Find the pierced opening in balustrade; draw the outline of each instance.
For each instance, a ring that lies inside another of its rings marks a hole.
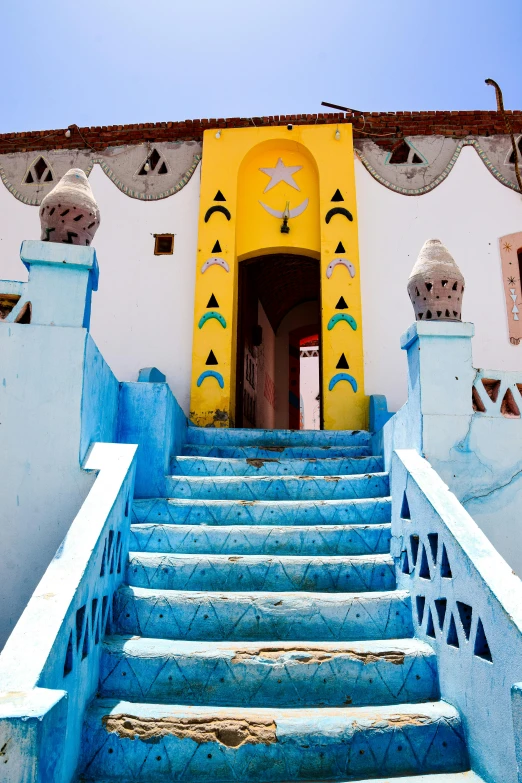
[[[472,620],[472,607],[462,602],[456,601],[457,608],[461,623],[465,634],[466,640],[469,640],[470,636]]]
[[[460,647],[455,620],[452,613],[450,621],[447,638],[447,644],[452,647],[459,648]]]
[[[416,598],[416,607],[418,622],[419,626],[422,626],[423,622],[424,613],[426,600],[424,596],[419,596],[419,594]]]
[[[509,418],[520,418],[520,411],[512,393],[511,389],[508,388],[505,393],[501,405],[501,413],[504,417]]]
[[[437,613],[439,626],[440,631],[442,632],[444,625],[447,607],[447,599],[443,598],[435,599],[435,608]]]

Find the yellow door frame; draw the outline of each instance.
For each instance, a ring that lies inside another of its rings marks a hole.
[[[322,390],[324,429],[364,429],[367,423],[367,400],[364,393],[364,374],[361,297],[352,127],[348,123],[339,125],[283,126],[206,131],[204,135],[198,237],[190,420],[201,426],[233,426],[235,417],[238,264],[244,259],[276,253],[292,253],[319,258],[321,270]]]

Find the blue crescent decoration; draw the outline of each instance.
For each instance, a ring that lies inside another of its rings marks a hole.
[[[231,271],[228,264],[224,259],[220,257],[211,257],[205,261],[201,268],[201,273],[204,274],[211,266],[216,265],[220,266],[222,268],[227,272]]]
[[[198,324],[200,330],[208,320],[214,319],[218,321],[224,329],[227,326],[225,318],[219,313],[213,311],[209,311],[204,314],[201,318]]]
[[[204,220],[206,224],[212,215],[216,212],[220,212],[224,214],[229,222],[231,218],[231,214],[229,210],[225,207],[221,205],[214,205],[209,208],[205,214]]]
[[[336,384],[342,381],[346,381],[350,383],[354,392],[357,392],[357,383],[354,377],[347,373],[338,373],[332,377],[329,383],[329,391],[332,391]]]
[[[327,212],[325,219],[326,223],[328,224],[333,216],[337,214],[340,214],[346,217],[349,221],[353,221],[353,217],[351,213],[347,209],[343,207],[334,207]]]
[[[346,321],[351,327],[355,332],[357,329],[357,323],[354,318],[350,315],[346,313],[338,313],[331,317],[328,323],[327,328],[330,332],[340,321]]]
[[[219,372],[211,370],[207,370],[200,374],[197,380],[197,386],[200,387],[204,380],[209,377],[214,377],[217,381],[221,389],[225,388],[224,387],[224,381],[223,376]]]
[[[346,267],[351,277],[354,278],[356,273],[354,265],[347,259],[343,257],[337,257],[331,261],[326,270],[326,274],[327,278],[331,277],[335,269],[338,265],[342,265]]]

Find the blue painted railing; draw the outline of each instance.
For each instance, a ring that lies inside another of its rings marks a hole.
[[[2,750],[1,779],[3,783],[70,783],[75,773],[78,758],[84,709],[95,693],[98,685],[101,642],[112,621],[112,604],[114,592],[122,582],[128,557],[131,507],[133,495],[136,446],[110,443],[95,443],[84,462],[84,470],[98,472],[95,482],[0,656],[0,746]]]
[[[459,709],[463,717],[473,770],[492,783],[517,783],[517,752],[522,734],[522,685],[513,688],[515,727],[512,718],[512,687],[522,679],[522,583],[432,467],[416,450],[397,450],[392,457],[392,551],[397,566],[398,588],[411,591],[416,634],[433,646],[437,654],[442,696]]]
[[[20,253],[22,262],[29,271],[29,279],[27,283],[5,280],[0,280],[0,295],[15,295],[20,297],[11,310],[2,320],[7,323],[28,322],[39,325],[68,326],[89,328],[91,311],[91,293],[97,290],[99,273],[95,249],[89,247],[68,245],[26,239],[22,244]]]

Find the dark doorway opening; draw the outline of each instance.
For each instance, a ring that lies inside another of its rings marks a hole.
[[[291,400],[300,399],[298,372],[297,383],[292,386],[290,369],[292,360],[291,347],[295,342],[297,331],[300,335],[296,346],[299,357],[300,339],[317,335],[318,352],[320,348],[319,312],[320,304],[320,261],[305,256],[289,254],[273,254],[243,261],[239,263],[236,389],[236,426],[270,429],[280,425],[299,430],[301,422],[299,416],[291,416]],[[310,317],[299,323],[299,306],[307,303],[317,304],[312,332],[309,327]],[[288,366],[286,372],[277,371],[276,364],[277,354],[286,351]],[[297,320],[293,329],[286,329],[287,317],[293,311]],[[283,423],[277,424],[278,410],[283,413]]]

